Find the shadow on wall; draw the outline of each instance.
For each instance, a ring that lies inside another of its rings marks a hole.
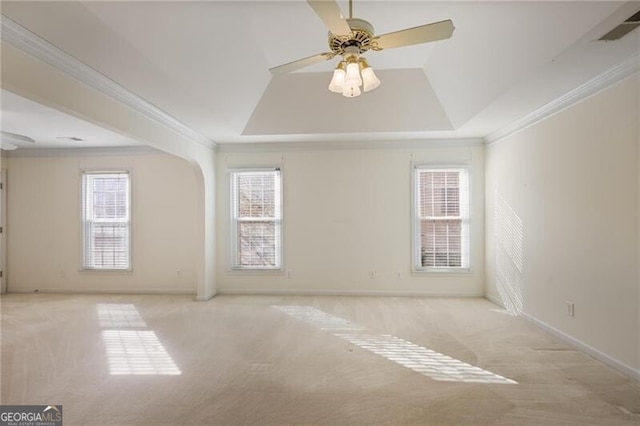
[[[524,300],[523,257],[523,243],[524,237],[522,220],[497,190],[495,196],[495,233],[496,249],[495,253],[496,269],[496,286],[505,308],[511,315],[521,315]]]

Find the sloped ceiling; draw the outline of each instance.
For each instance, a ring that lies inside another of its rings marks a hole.
[[[410,132],[436,130],[454,130],[425,74],[422,69],[389,69],[379,71],[377,76],[386,83],[365,96],[348,99],[327,91],[327,72],[305,73],[295,73],[274,77],[271,81],[244,130],[243,135],[262,135],[323,133],[328,131],[334,133],[362,133],[391,132],[401,130]]]
[[[375,139],[484,137],[561,96],[640,52],[639,30],[614,43],[595,40],[639,9],[639,2],[588,1],[548,2],[510,2],[354,1],[354,15],[369,20],[380,34],[450,18],[457,27],[451,39],[433,43],[365,54],[382,82],[381,88],[350,100],[326,90],[336,59],[288,75],[273,77],[268,68],[328,50],[326,29],[305,1],[261,1],[155,2],[2,2],[2,14],[163,110],[215,142],[284,141],[354,139]],[[346,2],[338,2],[345,13],[348,9]]]

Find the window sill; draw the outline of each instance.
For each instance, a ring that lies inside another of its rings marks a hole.
[[[133,269],[101,269],[87,268],[83,268],[78,272],[83,273],[88,273],[109,274],[113,274],[117,275],[126,274],[131,274],[133,273]]]
[[[430,268],[426,269],[414,269],[411,274],[414,276],[441,275],[470,275],[474,272],[469,268]]]
[[[271,269],[263,268],[231,268],[226,271],[228,275],[284,275],[285,271],[284,268],[275,268]]]

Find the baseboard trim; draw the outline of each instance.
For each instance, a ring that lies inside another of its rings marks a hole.
[[[198,296],[198,294],[195,298],[195,301],[200,302],[205,302],[210,300],[217,294],[215,293],[214,293],[210,295]]]
[[[222,295],[260,295],[283,296],[360,296],[387,297],[467,297],[474,298],[483,297],[483,293],[459,293],[437,292],[392,291],[339,290],[315,290],[293,289],[276,290],[272,289],[230,289],[218,289],[217,294]]]
[[[164,289],[96,289],[98,290],[90,289],[39,289],[36,291],[32,289],[19,289],[8,289],[7,294],[125,294],[130,295],[134,294],[145,295],[196,295],[195,291]]]
[[[190,295],[194,295],[196,301],[207,301],[218,295],[243,295],[304,296],[361,296],[384,297],[409,297],[480,298],[484,297],[484,293],[461,293],[439,292],[387,291],[334,290],[313,290],[291,289],[280,290],[268,289],[220,289],[214,294],[202,296],[198,296],[196,291],[156,289],[46,289],[33,290],[35,289],[13,288],[8,290],[6,294],[116,294],[129,294]]]
[[[488,293],[484,293],[484,298],[498,306],[504,309],[504,305],[501,299],[496,295]]]
[[[566,342],[574,346],[624,375],[635,380],[640,381],[640,371],[633,368],[592,347],[573,337],[530,315],[522,312],[521,316],[528,321]]]

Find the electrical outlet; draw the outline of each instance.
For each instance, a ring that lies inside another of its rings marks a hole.
[[[396,280],[400,280],[402,279],[402,275],[401,271],[397,271],[396,274]]]
[[[574,317],[574,303],[569,301],[566,302],[566,315],[572,317]]]
[[[285,272],[286,276],[286,278],[291,279],[292,277],[292,271],[289,269],[288,268]]]
[[[377,275],[375,269],[374,271],[373,269],[369,271],[369,277],[370,279],[374,279],[376,276]]]

